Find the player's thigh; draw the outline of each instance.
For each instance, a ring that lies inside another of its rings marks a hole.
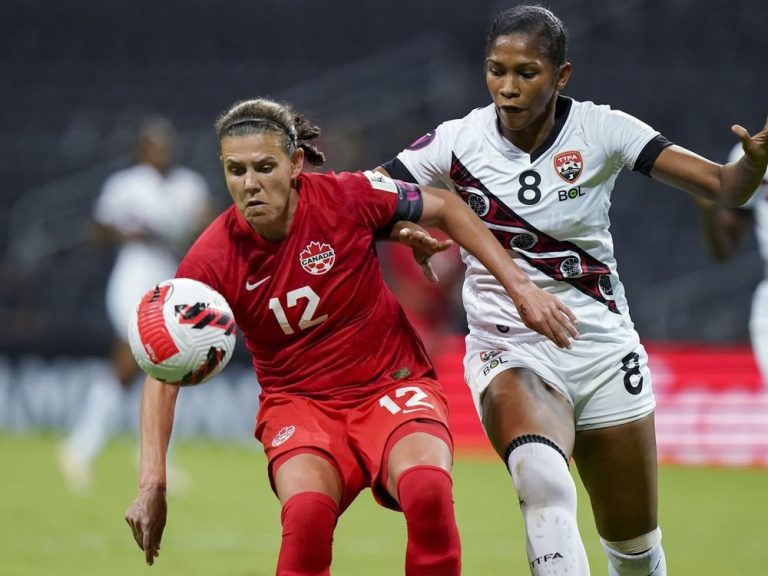
[[[319,492],[332,498],[337,504],[340,502],[343,488],[341,477],[338,470],[332,461],[320,452],[302,451],[296,451],[297,453],[287,453],[277,468],[274,477],[274,482],[276,493],[282,505],[294,495],[305,492]]]
[[[640,419],[615,426],[585,430],[577,433],[573,456],[583,483],[589,495],[598,532],[607,541],[623,541],[649,532],[657,527],[658,520],[657,461],[654,418],[652,413]]]
[[[534,372],[527,368],[518,367],[505,370],[496,375],[483,393],[480,400],[483,425],[496,452],[503,457],[510,442],[519,436],[533,434],[544,436],[555,442],[568,456],[572,452],[575,433],[573,407],[563,394],[548,384]]]

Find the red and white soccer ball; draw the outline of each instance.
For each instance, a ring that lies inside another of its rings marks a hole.
[[[223,296],[206,284],[187,278],[176,278],[161,282],[142,297],[131,320],[129,332],[129,341],[132,352],[142,370],[159,381],[182,386],[199,384],[207,381],[223,369],[232,357],[236,340],[236,328],[232,311]]]

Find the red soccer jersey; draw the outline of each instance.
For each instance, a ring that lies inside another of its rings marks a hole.
[[[375,233],[391,223],[400,199],[397,192],[379,184],[374,187],[370,178],[362,173],[307,173],[298,177],[298,204],[287,239],[276,243],[264,240],[250,226],[234,204],[222,214],[200,235],[180,265],[176,276],[197,279],[219,291],[229,303],[253,359],[253,364],[264,393],[294,393],[320,398],[359,398],[403,378],[436,377],[419,337],[406,318],[405,313],[383,279],[375,247]]]

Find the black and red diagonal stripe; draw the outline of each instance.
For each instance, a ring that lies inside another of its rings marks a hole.
[[[614,313],[620,313],[614,300],[605,298],[604,293],[609,293],[609,283],[600,277],[609,277],[610,273],[609,267],[572,242],[559,240],[537,229],[501,201],[453,155],[450,176],[463,200],[472,207],[471,197],[473,193],[466,188],[473,188],[481,191],[490,203],[486,213],[479,217],[486,222],[503,228],[489,228],[495,237],[506,249],[522,248],[525,252],[517,250],[518,254],[536,268],[553,279],[566,282],[587,295],[604,304]],[[544,255],[558,252],[568,252],[578,256],[579,263],[573,255],[556,256]],[[543,254],[541,257],[531,256],[531,253]],[[580,266],[580,271],[573,271],[574,266]]]

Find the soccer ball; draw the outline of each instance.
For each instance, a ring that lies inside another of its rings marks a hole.
[[[206,284],[189,278],[176,278],[161,282],[145,294],[138,303],[130,324],[129,341],[134,357],[143,371],[159,381],[183,386],[200,384],[208,380],[223,369],[232,357],[236,339],[236,328],[232,311],[223,296]]]

